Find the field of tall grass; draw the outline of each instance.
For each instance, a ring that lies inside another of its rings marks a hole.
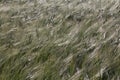
[[[0,0],[0,80],[120,80],[120,0]]]

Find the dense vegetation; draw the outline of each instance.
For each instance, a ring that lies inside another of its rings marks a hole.
[[[120,80],[120,0],[0,0],[0,80]]]

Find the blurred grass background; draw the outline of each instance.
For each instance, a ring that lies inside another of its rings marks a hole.
[[[0,80],[119,80],[120,78],[120,1],[118,0],[73,0],[32,0],[0,0]]]

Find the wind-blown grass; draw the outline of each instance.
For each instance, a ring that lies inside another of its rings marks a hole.
[[[120,22],[120,4],[119,0],[98,0],[100,1],[94,0],[54,0],[33,0],[35,1],[27,0],[23,1],[23,0],[18,1],[16,0],[0,0],[0,80],[119,80],[120,78]]]

